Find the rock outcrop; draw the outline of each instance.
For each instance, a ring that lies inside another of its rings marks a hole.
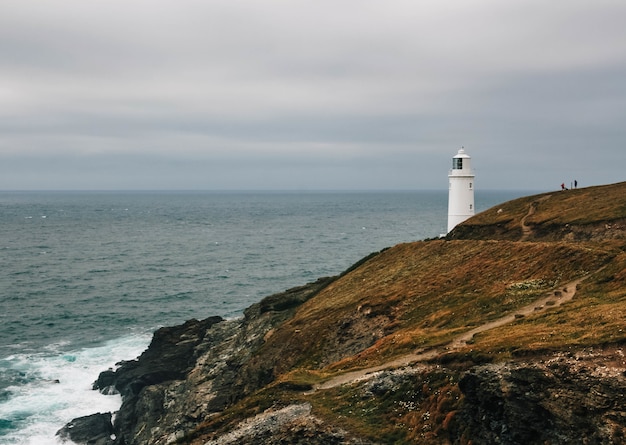
[[[112,417],[111,413],[98,413],[76,419],[66,425],[57,432],[57,436],[63,441],[71,441],[78,444],[101,445],[110,445],[114,443],[115,437],[113,426],[111,422]]]
[[[370,443],[352,437],[345,431],[328,425],[311,414],[311,404],[305,403],[292,405],[276,410],[269,410],[244,421],[239,424],[231,431],[216,439],[207,441],[204,445],[282,445],[286,444],[301,445],[366,445]]]
[[[148,348],[138,359],[120,363],[117,369],[102,372],[93,386],[105,394],[120,393],[124,402],[116,414],[113,427],[114,438],[102,445],[161,444],[172,443],[185,437],[193,431],[201,421],[273,380],[272,368],[252,366],[250,359],[260,348],[271,329],[291,315],[296,307],[313,296],[335,279],[323,278],[313,283],[270,296],[247,309],[243,318],[234,320],[224,320],[220,317],[211,317],[204,320],[191,320],[179,326],[161,328],[156,331]],[[89,425],[88,418],[73,419],[63,430],[73,429],[69,425]],[[76,442],[82,443],[72,436],[65,436]]]
[[[622,348],[611,348],[603,351],[583,351],[579,353],[566,355],[559,354],[546,360],[479,366],[464,375],[458,384],[465,397],[456,422],[463,427],[460,436],[470,437],[476,443],[527,444],[617,444],[626,442],[626,376]]]

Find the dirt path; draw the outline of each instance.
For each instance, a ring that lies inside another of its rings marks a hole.
[[[515,320],[551,307],[557,307],[573,298],[576,292],[577,286],[583,279],[578,279],[567,284],[560,290],[552,291],[546,296],[528,305],[521,308],[514,313],[501,318],[479,326],[456,337],[451,342],[444,346],[427,350],[420,350],[380,365],[356,371],[346,373],[333,378],[315,387],[313,391],[321,389],[327,389],[370,378],[372,374],[384,370],[397,368],[433,358],[441,354],[464,347],[476,334],[514,322]]]
[[[538,200],[531,203],[529,207],[529,211],[521,220],[522,238],[521,236],[520,241],[525,241],[533,234],[532,227],[526,224],[527,218],[531,216],[535,213],[538,204],[550,198],[551,194],[543,197]]]

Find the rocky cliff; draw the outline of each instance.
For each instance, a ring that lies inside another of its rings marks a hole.
[[[626,362],[623,349],[626,342],[626,183],[526,197],[494,207],[461,224],[445,239],[406,243],[369,256],[340,276],[327,278],[268,297],[247,309],[243,318],[228,321],[215,317],[158,330],[147,350],[138,358],[101,374],[94,386],[98,391],[122,393],[123,405],[111,420],[111,412],[74,420],[58,433],[63,439],[105,445],[158,444],[385,444],[389,443],[476,444],[609,444],[626,442]]]

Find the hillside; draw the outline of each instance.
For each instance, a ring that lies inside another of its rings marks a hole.
[[[124,405],[116,417],[115,440],[101,443],[212,443],[338,443],[465,443],[619,443],[626,440],[626,364],[623,352],[626,335],[626,182],[526,197],[498,205],[460,224],[446,238],[401,244],[369,256],[339,277],[328,278],[269,297],[248,309],[243,320],[194,322],[157,332],[151,346],[138,361],[123,364],[116,372],[103,373],[97,385],[102,390],[113,387],[124,395]]]
[[[622,183],[547,193],[517,199],[494,207],[473,217],[457,227],[447,238],[452,239],[473,239],[551,241],[600,241],[606,239],[626,239],[626,199],[624,195],[626,183]]]

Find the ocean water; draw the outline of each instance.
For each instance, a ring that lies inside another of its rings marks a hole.
[[[72,418],[97,412],[115,411],[121,402],[118,396],[104,396],[90,389],[99,372],[142,353],[156,328],[181,323],[188,319],[220,315],[227,318],[240,316],[244,308],[268,295],[330,275],[338,274],[366,255],[398,243],[435,237],[446,231],[447,191],[407,191],[395,192],[0,192],[0,444],[57,444],[54,433]],[[477,212],[527,193],[518,191],[476,191]]]

